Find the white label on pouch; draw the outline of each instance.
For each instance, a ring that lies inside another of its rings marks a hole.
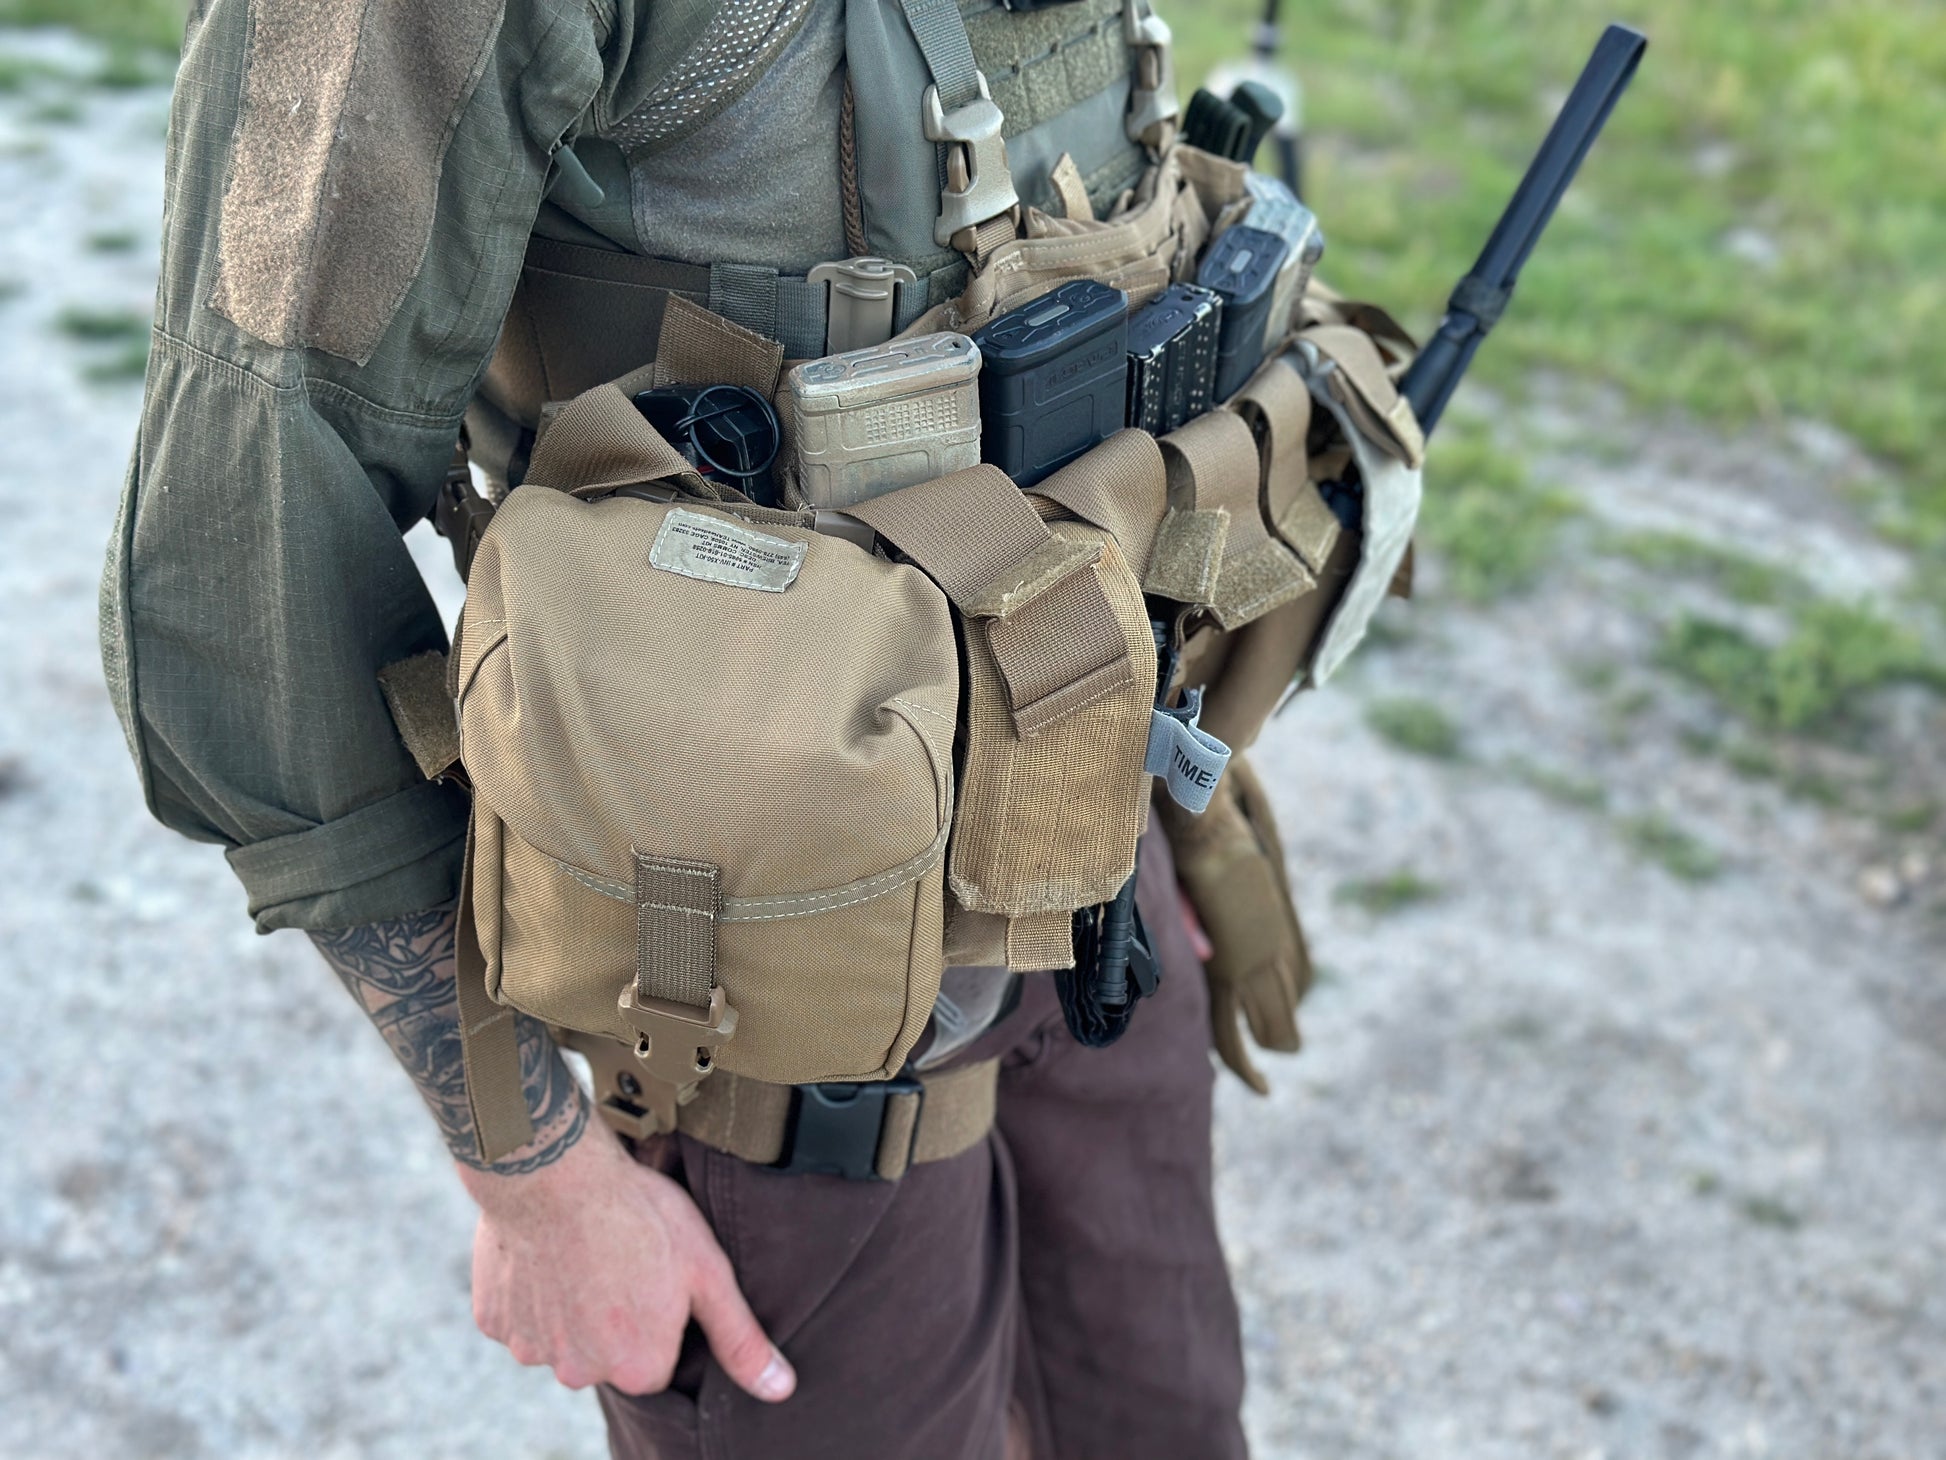
[[[794,583],[808,550],[808,544],[764,534],[725,519],[676,508],[667,514],[650,552],[651,566],[698,580],[780,594]]]

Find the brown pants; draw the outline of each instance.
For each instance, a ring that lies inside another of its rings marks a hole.
[[[1109,1050],[1085,1050],[1068,1036],[1048,976],[1029,977],[1020,1007],[966,1054],[970,1060],[1004,1052],[996,1131],[963,1157],[914,1168],[897,1184],[776,1173],[681,1139],[680,1173],[732,1260],[753,1310],[799,1371],[798,1393],[779,1407],[757,1403],[727,1381],[691,1325],[672,1389],[647,1399],[601,1393],[616,1460],[1014,1460],[1231,1460],[1246,1453],[1238,1416],[1243,1384],[1237,1313],[1216,1231],[1211,1190],[1211,1092],[1206,989],[1179,914],[1166,844],[1154,833],[1144,841],[1140,903],[1165,967],[1161,991],[1137,1009],[1127,1035]]]

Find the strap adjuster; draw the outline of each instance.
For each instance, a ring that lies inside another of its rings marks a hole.
[[[810,270],[807,281],[814,286],[828,283],[825,350],[826,354],[839,354],[884,343],[892,338],[895,328],[898,288],[917,286],[917,273],[906,265],[871,256],[858,256],[841,261],[819,264]]]
[[[927,140],[948,145],[945,186],[941,192],[940,213],[935,225],[935,243],[970,252],[973,229],[1018,207],[1019,198],[1011,177],[1003,135],[1004,116],[993,99],[985,73],[974,71],[979,94],[946,113],[936,84],[928,84],[922,98],[922,128]]]
[[[728,1005],[722,987],[712,987],[706,1009],[641,994],[633,980],[623,988],[617,1003],[623,1019],[637,1031],[635,1054],[653,1077],[678,1088],[695,1083],[713,1071],[716,1051],[734,1036],[738,1011]]]
[[[469,464],[469,447],[463,432],[435,498],[431,518],[435,531],[449,541],[457,571],[463,580],[467,576],[473,556],[496,510],[495,504],[474,491]]]
[[[910,1095],[918,1101],[902,1166],[909,1168],[923,1110],[925,1089],[917,1079],[903,1076],[880,1082],[811,1084],[794,1087],[782,1153],[771,1169],[789,1173],[834,1175],[852,1181],[880,1181],[879,1150],[893,1096]]]
[[[1124,12],[1125,39],[1135,53],[1135,70],[1126,122],[1126,134],[1130,140],[1159,151],[1164,149],[1180,113],[1174,74],[1171,27],[1156,14],[1149,0],[1127,0]]]

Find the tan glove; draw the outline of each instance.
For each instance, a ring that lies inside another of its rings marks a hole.
[[[1206,965],[1214,1046],[1226,1065],[1257,1092],[1268,1094],[1268,1084],[1248,1056],[1238,1016],[1246,1019],[1253,1039],[1264,1049],[1291,1052],[1301,1047],[1295,1010],[1311,984],[1312,965],[1290,891],[1281,844],[1267,797],[1246,758],[1234,756],[1209,808],[1199,817],[1159,797],[1158,812],[1168,834],[1179,881],[1206,932],[1213,951]]]

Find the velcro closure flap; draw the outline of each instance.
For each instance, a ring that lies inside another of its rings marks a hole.
[[[1147,592],[1181,604],[1209,603],[1214,597],[1227,541],[1230,517],[1226,509],[1195,510],[1170,507],[1162,522],[1143,587]]]
[[[1073,575],[1101,561],[1102,544],[1052,536],[1032,552],[1014,573],[997,580],[959,606],[968,617],[1006,620]]]
[[[1268,535],[1260,499],[1261,468],[1257,442],[1243,417],[1228,409],[1212,411],[1160,440],[1172,512],[1222,510],[1229,515],[1214,583],[1198,598],[1176,600],[1206,605],[1223,628],[1236,628],[1311,590],[1316,582],[1296,557]]]
[[[1134,681],[1129,639],[1110,604],[1102,579],[1104,544],[1100,538],[1051,531],[1006,474],[986,464],[851,505],[849,510],[922,567],[964,616],[984,622],[988,644],[1004,682],[1017,735],[1029,738]],[[1128,572],[1118,553],[1117,571]]]
[[[424,775],[432,781],[451,773],[460,758],[460,741],[454,699],[447,693],[447,656],[436,651],[428,651],[382,668],[378,676],[380,688],[403,741]]]
[[[1324,375],[1330,398],[1347,412],[1367,440],[1416,471],[1424,464],[1425,436],[1409,405],[1399,393],[1371,336],[1351,326],[1325,325],[1305,330],[1301,338],[1336,367]]]

